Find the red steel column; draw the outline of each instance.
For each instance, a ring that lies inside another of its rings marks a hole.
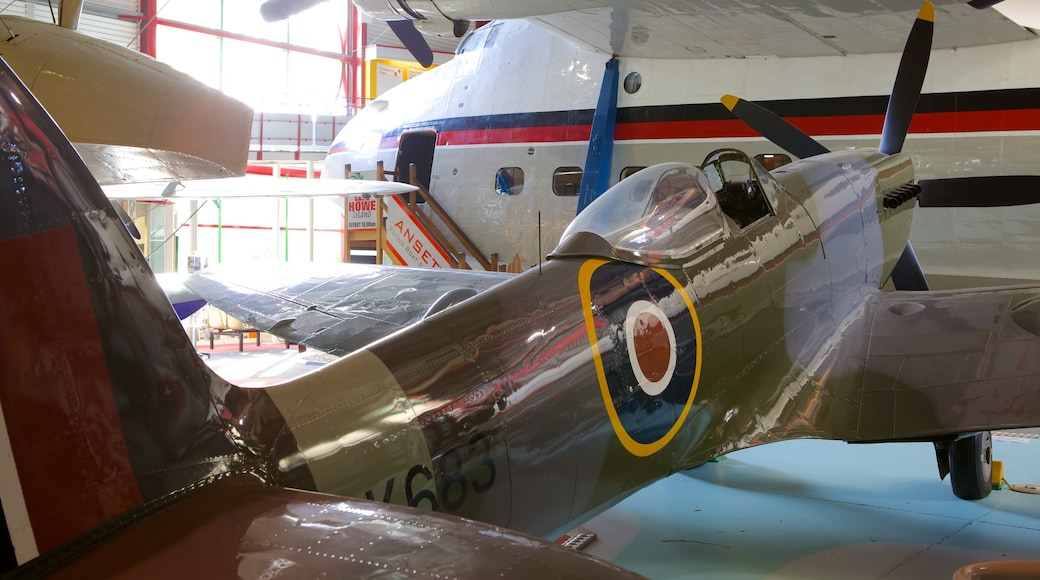
[[[363,107],[365,103],[364,70],[364,51],[367,40],[367,26],[362,21],[359,11],[355,5],[351,2],[349,20],[352,32],[351,61],[352,67],[353,81],[350,93],[351,101],[355,113]]]
[[[156,28],[157,6],[157,0],[140,0],[140,8],[142,12],[142,18],[140,22],[139,51],[154,58],[156,55]]]

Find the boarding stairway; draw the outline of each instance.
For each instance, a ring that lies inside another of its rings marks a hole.
[[[410,183],[419,189],[398,197],[404,203],[398,204],[447,256],[452,269],[482,269],[486,271],[496,271],[518,273],[522,271],[522,264],[518,254],[508,263],[501,263],[497,252],[485,255],[420,182],[417,178],[416,164],[410,164],[406,178],[384,169],[383,161],[378,161],[376,169],[376,180]],[[376,206],[376,231],[348,231],[344,237],[343,257],[348,262],[352,249],[376,249],[376,264],[384,264],[384,256],[389,256],[396,265],[401,265],[387,235],[387,215],[390,209],[387,204],[395,201],[380,197]],[[345,175],[351,175],[353,170],[349,164],[345,168]]]

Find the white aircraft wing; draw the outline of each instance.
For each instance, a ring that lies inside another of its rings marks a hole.
[[[921,0],[896,0],[888,2],[832,0],[782,0],[717,2],[657,0],[605,3],[602,8],[537,16],[536,21],[562,34],[605,53],[619,56],[673,59],[712,58],[843,56],[849,54],[900,52],[905,41],[905,32],[920,8]],[[937,14],[933,49],[947,49],[1034,39],[1035,34],[994,9],[975,10],[963,0],[935,0]]]
[[[417,190],[415,186],[403,183],[367,180],[276,178],[269,176],[247,175],[240,177],[145,183],[132,183],[103,186],[103,190],[110,199],[203,199],[237,197],[313,197],[355,195],[373,195],[378,196],[399,194]]]
[[[902,51],[906,28],[914,21],[922,0],[493,0],[478,3],[462,0],[435,0],[436,10],[425,12],[415,26],[427,33],[450,37],[453,22],[528,18],[601,52],[618,56],[670,59],[829,56]],[[1035,0],[1005,0],[993,8],[975,9],[965,0],[933,0],[938,14],[933,49],[946,49],[1035,39],[1030,18],[1035,18]],[[369,34],[386,34],[384,20],[410,18],[383,0],[354,0],[360,9],[376,19]],[[432,43],[443,42],[443,38],[428,37]],[[1014,15],[1018,23],[1003,15]]]

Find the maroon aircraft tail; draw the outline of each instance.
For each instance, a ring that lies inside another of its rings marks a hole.
[[[107,199],[63,133],[5,63],[0,63],[0,292],[0,410],[0,499],[5,526],[0,526],[0,571],[22,562],[164,495],[242,464],[245,454],[221,415],[229,386],[202,364],[148,266]]]

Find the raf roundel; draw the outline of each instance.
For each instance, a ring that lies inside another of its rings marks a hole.
[[[629,306],[625,321],[625,335],[630,364],[640,387],[647,395],[654,396],[661,395],[669,384],[674,373],[677,360],[675,334],[666,314],[656,304],[643,300],[638,300]]]
[[[696,393],[701,359],[700,327],[693,304],[680,283],[668,271],[631,264],[592,259],[583,264],[579,277],[579,288],[598,381],[609,419],[620,442],[632,454],[643,457],[651,455],[662,449],[677,434],[690,410]]]

